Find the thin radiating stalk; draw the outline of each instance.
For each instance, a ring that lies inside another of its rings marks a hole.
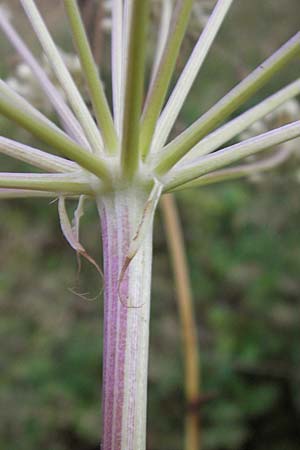
[[[102,231],[104,262],[104,358],[103,381],[103,406],[102,411],[103,423],[102,450],[120,450],[131,449],[140,450],[145,449],[146,431],[147,378],[151,271],[152,251],[152,225],[149,229],[137,254],[123,275],[121,275],[130,247],[132,239],[135,234],[143,213],[147,196],[141,190],[139,194],[135,190],[116,192],[99,199],[98,204],[102,227]]]
[[[0,26],[11,43],[32,72],[37,82],[41,87],[51,103],[54,109],[57,113],[65,129],[71,137],[72,137],[81,145],[85,148],[89,148],[89,144],[85,137],[82,129],[72,112],[64,101],[61,95],[57,89],[49,79],[45,72],[27,47],[22,39],[13,27],[8,19],[3,12],[0,11]]]
[[[185,372],[185,390],[186,404],[185,427],[185,450],[200,450],[201,446],[201,436],[199,418],[199,414],[197,406],[200,396],[200,366],[199,357],[200,353],[197,342],[197,335],[192,292],[184,242],[183,232],[180,221],[177,207],[174,195],[168,194],[162,197],[161,204],[166,232],[167,240],[173,268],[176,291],[176,295],[181,326]]]
[[[93,195],[93,192],[88,182],[82,181],[78,175],[62,174],[44,174],[12,173],[8,173],[0,173],[0,188],[19,189],[46,191],[51,191],[59,193],[69,192],[67,193]]]
[[[145,158],[150,150],[151,141],[155,130],[156,122],[159,116],[167,94],[171,79],[173,75],[177,59],[187,26],[193,4],[193,0],[177,0],[173,18],[171,23],[167,42],[156,73],[156,76],[150,86],[147,96],[141,122],[141,155]]]
[[[294,151],[296,147],[295,143],[293,141],[282,144],[282,148],[270,156],[257,161],[253,163],[244,164],[227,169],[220,170],[204,175],[174,189],[174,191],[189,188],[194,188],[222,182],[226,181],[230,181],[251,176],[252,175],[257,175],[271,170],[287,161]]]
[[[123,171],[129,178],[133,177],[138,167],[139,159],[139,124],[141,112],[144,88],[145,66],[145,57],[147,28],[149,12],[149,0],[132,0],[130,4],[128,20],[130,21],[130,28],[126,69],[124,109],[121,151],[121,159]]]
[[[77,118],[85,132],[87,138],[93,150],[97,153],[103,149],[103,144],[101,136],[98,129],[69,72],[38,10],[33,0],[20,0],[23,7],[41,44],[55,75],[59,81]]]
[[[173,166],[193,147],[204,137],[233,112],[257,91],[273,76],[294,57],[300,54],[300,32],[299,32],[263,63],[258,66],[254,71],[234,88],[199,119],[197,121],[165,147],[156,166],[156,171],[161,175],[167,172]]]
[[[88,87],[90,93],[90,97],[98,124],[103,138],[105,151],[112,154],[116,152],[117,148],[117,137],[108,103],[105,95],[103,86],[100,79],[84,27],[76,0],[64,0],[65,8],[68,15],[74,41],[76,46]]]
[[[124,34],[123,25],[123,0],[112,0],[112,25],[111,48],[111,62],[112,68],[111,72],[112,80],[113,107],[115,124],[119,137],[121,136],[122,120],[122,97],[123,75],[123,53],[124,39],[123,32]]]
[[[65,159],[45,152],[4,137],[0,136],[0,153],[14,158],[25,162],[34,166],[50,172],[56,172],[61,173],[79,171],[81,170],[79,166],[71,161]]]
[[[189,166],[177,172],[170,180],[166,181],[166,191],[173,190],[173,189],[205,174],[209,173],[247,157],[282,143],[296,138],[300,136],[300,120],[262,134],[225,148],[203,157]]]
[[[0,96],[0,112],[8,118],[14,121],[40,139],[60,152],[65,156],[75,161],[80,165],[94,174],[105,180],[109,180],[109,172],[104,162],[96,156],[87,152],[63,134],[58,132],[50,127],[43,121],[34,116],[29,115],[5,99]]]
[[[196,158],[203,156],[212,152],[236,136],[240,134],[248,128],[254,123],[261,119],[292,98],[298,96],[300,93],[300,79],[298,79],[288,85],[237,117],[233,119],[207,136],[194,147],[190,151],[177,166],[178,167],[192,161]]]
[[[122,52],[121,74],[120,97],[120,130],[119,134],[122,138],[123,123],[124,119],[125,99],[126,83],[125,85],[127,69],[128,62],[130,34],[130,16],[131,0],[122,0],[123,2],[122,32],[123,38],[122,43],[122,47],[118,50]]]
[[[21,110],[26,111],[30,115],[35,117],[41,120],[50,127],[60,133],[62,133],[62,130],[33,106],[24,98],[12,89],[7,83],[0,79],[0,95],[9,100],[16,106]]]
[[[2,114],[5,115],[6,108],[5,105],[11,105],[10,111],[19,111],[19,115],[23,114],[25,116],[28,123],[30,122],[33,124],[43,123],[45,130],[48,129],[53,135],[60,136],[64,136],[64,138],[70,142],[74,142],[67,134],[54,123],[39,111],[33,106],[24,98],[11,89],[9,85],[0,79],[0,109],[3,103],[3,110],[1,110]]]
[[[152,68],[152,73],[150,79],[150,85],[152,84],[156,76],[159,64],[160,63],[167,40],[172,16],[172,12],[173,8],[172,0],[161,0],[161,17],[159,26],[158,35],[155,54],[154,58],[154,62]]]
[[[171,94],[165,107],[158,121],[153,139],[151,150],[157,152],[163,147],[189,93],[211,47],[228,11],[232,4],[233,0],[219,0],[216,5],[214,10],[211,15],[206,26],[201,34],[195,47]]]
[[[37,198],[45,198],[49,199],[58,197],[57,196],[57,192],[41,191],[36,190],[36,191],[32,190],[20,189],[10,189],[0,188],[0,198],[1,200],[10,199],[16,199]],[[68,197],[73,197],[73,195],[71,194],[65,194],[67,193],[63,194]]]

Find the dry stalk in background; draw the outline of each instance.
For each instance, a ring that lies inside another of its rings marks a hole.
[[[192,293],[190,282],[189,271],[186,255],[183,232],[174,195],[168,194],[161,198],[161,207],[165,228],[169,251],[173,268],[179,317],[180,318],[183,350],[185,381],[186,412],[185,419],[185,450],[198,450],[201,448],[199,414],[200,384],[199,353]]]

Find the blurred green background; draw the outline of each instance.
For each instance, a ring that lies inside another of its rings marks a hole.
[[[211,399],[201,406],[204,450],[300,450],[300,353],[299,349],[300,285],[300,151],[299,156],[275,171],[255,180],[238,181],[181,193],[177,197],[187,245],[201,352],[202,390]],[[92,267],[84,264],[80,279],[80,286],[76,285],[76,258],[61,235],[57,215],[57,206],[45,200],[13,200],[0,203],[0,449],[29,450],[40,448],[55,450],[94,450],[99,449],[101,390],[102,300],[86,301],[70,292],[74,285],[81,293],[87,290],[96,297],[102,283]],[[299,29],[300,5],[298,0],[236,0],[185,108],[178,128],[186,126],[239,80],[241,74],[247,73]],[[180,331],[171,270],[161,218],[158,213],[155,227],[154,266],[149,381],[148,450],[181,450],[183,446],[183,420],[185,409]],[[72,49],[60,1],[38,1],[57,40],[67,50]],[[83,242],[97,259],[100,254],[100,232],[95,207],[88,205],[82,228]],[[276,77],[245,106],[249,106],[299,75],[299,59]],[[1,34],[1,77],[6,78],[20,61]],[[14,20],[28,42],[33,43],[34,37],[16,1],[5,1],[12,8]],[[29,135],[0,117],[1,133],[26,142],[33,142]],[[22,171],[30,168],[1,156],[1,171]],[[185,42],[178,69],[182,67],[195,39],[192,34]],[[104,76],[109,77],[109,55],[104,44],[102,63]]]

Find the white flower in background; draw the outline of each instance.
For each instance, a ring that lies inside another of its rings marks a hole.
[[[105,31],[110,32],[110,31],[112,27],[112,4],[111,0],[105,0],[103,3],[103,12],[102,25],[102,29]]]
[[[290,99],[290,100],[286,102],[270,113],[266,116],[266,122],[272,124],[280,122],[282,124],[284,124],[300,118],[300,106],[299,102],[295,99]]]
[[[243,140],[253,137],[266,132],[277,126],[281,126],[296,120],[299,120],[300,116],[300,103],[295,99],[290,99],[268,114],[262,119],[253,123],[253,124],[238,137]],[[284,151],[288,157],[292,152],[295,157],[300,157],[300,139],[298,138],[291,141],[281,144],[281,151],[283,155]],[[265,173],[256,173],[254,172],[249,174],[249,180],[255,183],[261,182],[265,178]],[[260,158],[254,155],[247,157],[247,161],[252,163],[259,162]],[[300,180],[300,172],[297,172],[296,177]]]
[[[44,92],[36,78],[33,74],[29,66],[26,63],[22,62],[16,66],[13,74],[5,80],[9,87],[26,99],[32,104],[46,113],[50,113],[53,108],[48,98],[44,94]],[[76,82],[76,83],[84,93],[85,85],[79,58],[76,54],[67,52],[60,48],[59,49],[60,54],[66,66]],[[60,86],[55,76],[46,56],[43,53],[40,63],[43,69],[51,81],[57,88],[61,95],[66,98],[64,91]]]
[[[267,115],[262,119],[254,123],[245,131],[241,133],[240,138],[247,139],[258,134],[265,132],[277,126],[284,125],[295,120],[299,120],[300,116],[300,106],[299,102],[295,99],[291,99],[286,102]],[[294,143],[299,140],[295,140]]]
[[[10,21],[12,18],[12,14],[10,9],[4,4],[0,3],[0,12],[6,20]]]
[[[195,29],[198,25],[198,30],[202,28],[204,28],[208,21],[216,2],[215,0],[199,0],[195,2],[193,9],[192,21],[195,26]]]

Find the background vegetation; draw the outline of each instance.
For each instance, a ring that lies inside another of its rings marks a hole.
[[[201,355],[203,401],[199,407],[204,433],[203,450],[298,450],[300,446],[300,354],[299,350],[300,276],[300,151],[299,156],[271,174],[247,181],[237,181],[183,193],[177,196],[186,239],[194,294]],[[76,259],[60,233],[55,203],[49,204],[47,200],[1,201],[0,210],[0,448],[11,450],[29,450],[40,448],[55,450],[97,450],[100,432],[102,300],[86,301],[70,292],[73,287],[83,293],[91,283],[90,296],[96,296],[102,282],[90,266],[84,264],[79,282],[76,281]],[[299,29],[300,6],[298,0],[241,1],[236,2],[198,80],[178,126],[183,127],[190,122],[289,37]],[[161,219],[158,214],[156,224],[150,360],[148,450],[182,450],[182,432],[184,411],[183,376],[179,327],[172,276]],[[37,1],[46,13],[47,20],[65,49],[71,48],[59,1]],[[96,258],[100,252],[99,228],[95,209],[88,207],[83,226],[84,242]],[[252,103],[299,75],[299,59],[266,87]],[[4,78],[13,71],[18,59],[1,35],[1,53],[0,74]],[[0,117],[1,133],[29,142],[30,136]],[[16,1],[7,1],[28,42],[33,40],[31,29],[24,22]],[[27,167],[0,156],[1,171],[21,171]],[[178,71],[193,43],[193,34],[185,41],[182,59],[178,63]],[[102,63],[108,66],[108,53],[104,44]]]

